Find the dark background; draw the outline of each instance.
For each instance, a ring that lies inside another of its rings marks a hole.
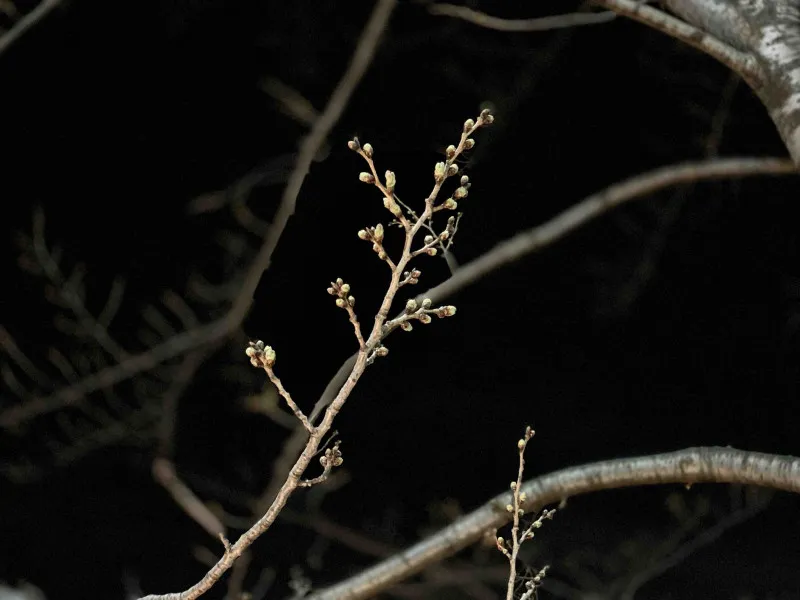
[[[500,270],[448,300],[458,307],[458,316],[389,339],[390,355],[370,368],[337,421],[349,483],[325,496],[320,513],[366,537],[402,548],[505,489],[516,472],[516,441],[527,423],[538,430],[529,450],[528,476],[594,460],[709,445],[800,455],[797,409],[800,307],[797,218],[798,181],[783,177],[709,183],[666,190],[609,214],[542,252]],[[770,120],[752,93],[712,60],[647,28],[620,18],[606,25],[537,33],[503,33],[428,14],[423,5],[401,2],[368,73],[313,167],[241,334],[213,351],[181,398],[174,454],[178,472],[201,497],[244,517],[241,498],[261,491],[287,432],[268,418],[245,409],[244,398],[259,391],[265,377],[247,365],[243,350],[246,337],[263,339],[278,350],[277,372],[302,407],[309,410],[340,363],[356,349],[350,325],[324,290],[333,277],[352,284],[362,322],[369,323],[389,274],[355,232],[386,217],[377,191],[357,182],[364,163],[345,147],[354,134],[374,145],[378,168],[396,171],[400,197],[417,206],[432,187],[432,167],[448,144],[457,142],[462,121],[491,105],[498,118],[463,164],[473,183],[453,251],[463,265],[520,230],[535,226],[608,184],[658,166],[713,155],[786,155]],[[346,65],[372,4],[366,3],[181,0],[131,3],[72,0],[0,56],[0,222],[3,240],[0,321],[22,349],[57,380],[45,357],[52,346],[79,363],[86,344],[56,330],[46,280],[23,270],[34,211],[43,210],[48,244],[61,247],[63,272],[84,264],[87,307],[98,312],[116,275],[127,278],[125,302],[110,330],[131,353],[142,352],[143,310],[169,288],[182,295],[193,272],[222,283],[245,264],[258,244],[226,208],[195,214],[196,198],[227,187],[254,170],[266,175],[245,197],[255,215],[270,220],[305,126],[288,116],[260,84],[269,77],[285,82],[321,111]],[[193,554],[201,545],[217,553],[220,546],[183,514],[151,477],[155,422],[125,418],[158,404],[171,376],[167,369],[115,389],[118,435],[96,441],[90,433],[108,427],[84,407],[0,434],[0,581],[36,583],[49,598],[121,598],[133,584],[152,594],[186,589],[207,570]],[[721,486],[612,492],[573,500],[540,534],[524,559],[531,568],[553,565],[542,598],[568,597],[565,586],[621,598],[611,582],[642,572],[669,540],[682,549],[737,511],[745,492]],[[636,598],[800,598],[798,499],[777,493],[765,509],[644,584]],[[252,589],[267,566],[276,572],[270,597],[283,597],[293,564],[320,587],[375,561],[299,524],[281,521],[257,544],[245,588]],[[533,17],[573,10],[577,4],[549,2],[526,8],[507,2],[475,5],[500,17]],[[493,549],[466,551],[479,574],[493,566],[501,575],[485,585],[501,594],[504,559]],[[416,294],[448,276],[443,260],[426,258],[416,264],[424,273]],[[420,597],[466,598],[455,586],[404,588]],[[299,492],[290,504],[294,512],[307,515],[320,493]],[[201,322],[223,313],[188,297]],[[22,402],[3,384],[0,409]],[[666,506],[688,506],[690,530]],[[97,393],[86,402],[107,409],[111,397]],[[224,582],[207,595],[223,598]]]

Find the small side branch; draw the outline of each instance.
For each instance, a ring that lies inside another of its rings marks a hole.
[[[343,464],[342,452],[339,448],[341,442],[337,441],[332,448],[326,449],[324,454],[320,459],[320,463],[323,467],[323,473],[319,476],[311,479],[299,481],[298,487],[310,487],[322,483],[328,479],[333,469]]]
[[[296,417],[301,423],[307,432],[313,433],[314,429],[308,418],[294,401],[289,393],[284,387],[281,381],[274,372],[273,368],[276,358],[276,352],[269,346],[265,346],[261,340],[254,342],[250,342],[250,346],[246,349],[246,353],[250,360],[252,365],[258,368],[263,368],[271,381]]]
[[[178,476],[172,462],[164,458],[156,458],[153,462],[152,469],[153,475],[156,480],[170,495],[179,507],[213,537],[218,538],[225,535],[226,529],[222,523]]]

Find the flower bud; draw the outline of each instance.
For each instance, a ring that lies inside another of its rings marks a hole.
[[[444,181],[446,173],[446,166],[444,162],[440,162],[435,165],[434,174],[434,178],[437,183]]]

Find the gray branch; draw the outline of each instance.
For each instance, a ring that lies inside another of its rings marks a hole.
[[[751,452],[719,447],[700,447],[656,455],[604,461],[566,469],[525,482],[523,490],[528,496],[526,511],[537,511],[546,505],[559,502],[573,496],[603,490],[656,484],[733,483],[759,486],[799,493],[800,489],[800,458]],[[485,534],[506,524],[511,517],[504,507],[509,503],[510,492],[505,492],[432,536],[347,580],[309,596],[309,600],[353,600],[370,598],[392,585],[454,554],[479,540]]]
[[[721,61],[743,77],[759,97],[766,108],[796,165],[800,166],[800,2],[796,0],[661,0],[663,4],[673,13],[698,30],[689,35],[667,15],[636,0],[594,0],[600,5],[637,20],[701,49]]]

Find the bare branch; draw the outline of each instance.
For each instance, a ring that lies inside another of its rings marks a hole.
[[[183,510],[187,514],[213,537],[218,538],[226,533],[226,528],[222,523],[177,475],[173,463],[165,458],[156,458],[153,462],[152,468],[153,476],[160,485],[165,488],[173,499]]]
[[[428,10],[431,14],[458,18],[482,27],[507,32],[526,32],[543,31],[589,25],[606,23],[614,19],[617,15],[612,11],[608,11],[596,13],[572,13],[560,15],[526,19],[501,19],[464,6],[442,3],[435,3],[428,6]]]
[[[273,253],[288,222],[294,211],[299,192],[312,162],[340,117],[371,61],[394,3],[388,0],[380,0],[377,6],[382,10],[374,12],[362,35],[345,73],[332,94],[324,110],[301,145],[295,166],[283,194],[281,203],[266,234],[264,242],[249,267],[228,313],[218,320],[198,328],[179,333],[143,353],[129,357],[49,396],[39,397],[0,412],[0,427],[12,427],[39,416],[79,402],[88,394],[128,379],[163,362],[204,345],[214,343],[227,337],[238,329],[248,312],[256,289],[263,273],[270,266]]]
[[[758,2],[707,0],[665,0],[667,6],[691,24],[684,23],[654,8],[642,5],[633,0],[593,0],[598,4],[655,28],[711,55],[740,75],[757,94],[768,111],[796,165],[800,166],[800,6],[793,0],[773,0],[766,2]]]
[[[765,75],[752,55],[735,48],[711,35],[707,32],[695,26],[680,20],[662,11],[635,0],[593,0],[596,4],[649,26],[702,51],[718,60],[740,75],[752,86],[758,86],[763,79]]]
[[[15,42],[31,28],[43,19],[61,3],[61,0],[42,0],[37,6],[27,14],[18,20],[11,29],[0,36],[0,56]]]
[[[484,255],[461,267],[450,277],[442,283],[417,296],[418,302],[428,297],[434,302],[438,302],[472,284],[500,267],[520,259],[530,253],[536,252],[559,240],[576,229],[616,207],[664,188],[683,183],[761,175],[797,175],[796,169],[790,160],[774,158],[730,158],[673,165],[662,167],[614,184],[603,190],[592,195],[543,224],[518,234],[500,243]],[[311,413],[310,418],[312,423],[330,403],[345,380],[355,360],[355,354],[342,365],[326,387]],[[286,460],[283,454],[273,466],[286,468]],[[291,442],[293,446],[298,445],[300,439],[293,437]],[[301,428],[296,435],[302,436]]]
[[[570,497],[597,491],[637,486],[678,483],[683,484],[706,483],[741,483],[800,493],[800,458],[751,452],[719,447],[699,447],[663,454],[604,461],[566,469],[526,482],[522,488],[528,499],[526,510],[535,511],[546,505],[559,502]],[[429,538],[347,580],[309,596],[309,600],[354,600],[370,598],[393,584],[418,572],[428,565],[439,562],[481,539],[484,533],[505,525],[512,516],[505,509],[508,499],[507,493],[503,493]]]
[[[520,233],[494,247],[491,251],[463,266],[452,276],[441,284],[421,294],[418,298],[427,297],[437,302],[473,283],[494,270],[551,244],[594,219],[623,204],[670,186],[684,183],[764,175],[794,175],[799,174],[790,160],[775,158],[729,158],[679,164],[652,170],[615,184],[587,198],[544,224]]]
[[[344,110],[353,92],[369,65],[395,6],[397,0],[378,0],[357,44],[355,52],[345,73],[333,93],[326,107],[303,142],[295,169],[288,182],[281,205],[271,227],[268,236],[247,276],[242,290],[226,319],[235,319],[239,323],[245,316],[262,273],[268,266],[279,236],[293,212],[301,186],[315,155]],[[303,473],[315,455],[323,438],[331,428],[332,423],[366,366],[366,352],[362,351],[347,385],[341,389],[339,395],[329,408],[321,424],[313,430],[304,449],[270,507],[260,519],[232,545],[226,548],[223,556],[199,582],[183,593],[148,596],[144,600],[169,599],[194,600],[209,590],[260,535],[269,529],[291,495],[298,486]],[[370,342],[377,343],[382,321],[377,318]],[[389,304],[397,288],[391,285],[386,297]]]

